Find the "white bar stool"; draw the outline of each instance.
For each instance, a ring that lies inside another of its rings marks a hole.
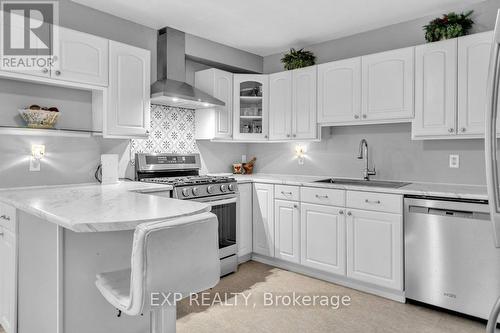
[[[174,333],[176,329],[176,302],[168,302],[162,306],[151,306],[151,293],[172,293],[186,297],[193,293],[201,292],[215,286],[220,278],[220,264],[218,246],[218,224],[217,217],[210,212],[197,215],[184,217],[166,221],[146,223],[137,226],[134,234],[131,264],[131,268],[97,275],[96,286],[107,301],[120,311],[127,315],[135,316],[150,310],[151,316],[150,333]]]

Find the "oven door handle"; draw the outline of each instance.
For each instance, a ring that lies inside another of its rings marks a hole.
[[[226,199],[222,199],[209,201],[210,200],[204,201],[201,202],[208,204],[212,206],[222,205],[234,203],[237,203],[238,199],[237,197],[233,197],[233,198]]]

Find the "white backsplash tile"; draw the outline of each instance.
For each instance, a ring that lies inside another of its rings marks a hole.
[[[160,105],[151,105],[151,121],[150,136],[146,139],[132,139],[130,143],[130,160],[133,165],[135,153],[176,153],[185,154],[198,152],[198,148],[195,139],[195,111],[190,109],[177,108]]]

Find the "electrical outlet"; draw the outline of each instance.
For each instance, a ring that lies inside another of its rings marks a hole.
[[[450,155],[449,156],[449,168],[459,168],[459,155],[452,154]]]
[[[242,155],[241,160],[242,163],[246,163],[247,161],[247,156],[246,155]]]
[[[304,165],[304,161],[305,163],[304,158],[303,156],[299,157],[298,158],[298,164],[300,165]]]
[[[32,172],[39,172],[41,169],[41,160],[33,157],[30,158],[29,171]]]

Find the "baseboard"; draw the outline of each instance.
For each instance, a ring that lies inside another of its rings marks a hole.
[[[252,254],[250,253],[245,255],[239,256],[238,257],[238,264],[240,264],[251,260],[252,258]]]
[[[253,253],[251,255],[251,260],[252,260],[282,269],[287,270],[336,284],[353,289],[372,294],[389,299],[402,303],[406,302],[405,294],[404,291],[391,290],[387,288],[375,286],[333,274],[322,272],[318,270],[281,260],[282,259],[273,258]]]

